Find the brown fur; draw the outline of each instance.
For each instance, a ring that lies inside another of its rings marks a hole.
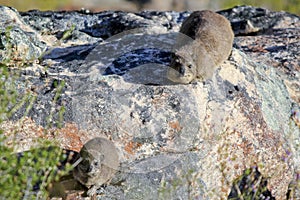
[[[197,79],[204,81],[211,78],[217,67],[226,60],[231,53],[234,35],[229,21],[223,16],[211,11],[206,10],[202,11],[194,11],[183,23],[180,30],[179,39],[177,39],[175,46],[175,52],[172,58],[171,65],[167,75],[171,81],[181,83],[189,83],[194,80]]]

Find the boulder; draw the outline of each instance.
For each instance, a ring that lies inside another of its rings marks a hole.
[[[227,198],[237,178],[241,177],[246,169],[255,167],[267,182],[267,189],[272,197],[279,199],[286,199],[289,193],[300,199],[299,188],[296,187],[300,171],[299,110],[300,98],[299,87],[299,37],[300,17],[284,12],[272,12],[264,9],[247,6],[240,6],[218,12],[230,20],[235,33],[234,47],[228,60],[221,64],[209,81],[186,84],[175,84],[166,79],[166,72],[170,63],[170,58],[181,22],[191,13],[187,12],[168,12],[146,11],[135,13],[106,11],[101,13],[34,11],[19,13],[12,8],[0,7],[2,15],[1,23],[11,25],[20,30],[18,38],[32,50],[24,53],[25,57],[36,58],[36,62],[30,62],[29,66],[20,69],[20,78],[12,83],[18,86],[18,92],[22,95],[29,91],[36,98],[27,114],[26,122],[37,129],[49,128],[50,123],[57,133],[47,137],[57,141],[62,148],[72,149],[68,133],[81,144],[95,137],[104,137],[112,141],[117,148],[121,165],[119,173],[106,187],[102,187],[98,192],[102,199],[223,199]],[[28,106],[23,105],[1,126],[8,136],[14,124],[19,124]],[[22,128],[17,132],[24,138],[36,137],[32,127],[31,134],[22,134]],[[1,58],[7,58],[5,45],[1,45]],[[0,40],[4,41],[3,29]],[[47,45],[47,50],[42,49],[43,45]],[[12,12],[15,20],[10,20]]]

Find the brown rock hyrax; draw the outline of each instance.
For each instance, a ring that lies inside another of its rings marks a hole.
[[[105,138],[98,137],[88,141],[82,148],[80,152],[79,164],[74,168],[73,173],[74,178],[84,185],[90,188],[87,195],[94,195],[97,189],[102,185],[106,183],[112,179],[119,166],[119,159],[117,151],[113,143]]]
[[[196,79],[203,81],[210,79],[218,66],[227,59],[231,52],[234,35],[229,21],[221,15],[211,11],[206,10],[202,11],[195,11],[184,21],[180,29],[180,32],[176,41],[174,52],[171,59],[171,64],[168,70],[167,75],[168,79],[174,82],[187,84]]]

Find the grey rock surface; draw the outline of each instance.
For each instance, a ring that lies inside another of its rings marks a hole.
[[[120,171],[111,184],[99,190],[99,199],[225,199],[229,194],[235,179],[242,175],[245,169],[256,166],[263,177],[267,179],[267,188],[275,199],[285,199],[289,189],[296,198],[300,198],[299,188],[294,186],[300,173],[299,126],[296,118],[299,107],[299,17],[282,12],[269,15],[270,11],[251,7],[239,7],[219,13],[229,16],[232,25],[242,18],[256,27],[254,31],[248,32],[241,26],[233,26],[237,35],[230,58],[219,67],[210,81],[184,85],[170,83],[165,77],[176,35],[182,22],[190,13],[145,11],[138,13],[114,12],[109,11],[91,14],[80,12],[47,12],[33,11],[20,14],[15,10],[0,6],[2,15],[1,24],[5,23],[36,36],[27,41],[25,36],[23,42],[36,51],[25,52],[23,58],[38,57],[42,48],[39,44],[46,45],[48,50],[43,53],[43,58],[21,70],[21,79],[15,82],[21,93],[29,90],[34,92],[36,99],[28,115],[37,126],[46,127],[48,123],[58,121],[64,108],[62,126],[72,123],[78,128],[77,136],[83,142],[95,137],[105,137],[112,141],[118,150],[121,167]],[[16,123],[24,114],[25,108],[21,107],[11,118]],[[235,13],[243,14],[243,9],[255,14],[236,17]],[[5,45],[1,45],[1,58],[7,57]],[[62,137],[56,136],[64,148],[69,146]],[[279,17],[275,25],[272,19],[272,15]],[[258,24],[255,13],[262,15]],[[9,127],[5,125],[4,130],[9,131]],[[14,22],[21,20],[21,25]],[[4,37],[2,29],[1,42]],[[13,12],[15,17],[10,21]]]
[[[39,57],[46,49],[46,45],[38,38],[38,34],[27,24],[24,21],[16,10],[12,8],[5,7],[1,7],[0,21],[1,25],[0,29],[1,33],[1,39],[0,43],[1,47],[1,56],[0,58],[2,61],[10,59],[13,63],[21,60],[33,60]]]

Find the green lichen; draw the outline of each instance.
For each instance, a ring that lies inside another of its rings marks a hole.
[[[258,76],[254,77],[257,90],[261,98],[262,106],[261,105],[262,111],[263,116],[265,121],[272,130],[277,131],[284,131],[286,134],[289,130],[289,126],[288,128],[290,114],[291,110],[291,101],[288,92],[282,79],[278,76],[276,72],[273,68],[258,64],[256,64],[255,69],[258,74],[268,74],[263,76],[268,78],[262,79]]]

